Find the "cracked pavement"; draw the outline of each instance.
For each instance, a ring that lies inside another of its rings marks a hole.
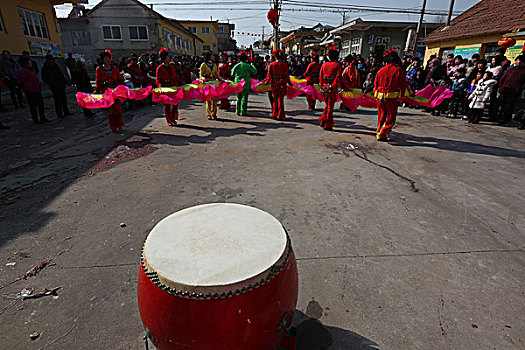
[[[525,133],[514,128],[486,124],[470,125],[462,121],[430,116],[415,109],[401,109],[390,143],[375,142],[376,111],[365,109],[352,113],[337,110],[335,132],[325,132],[314,121],[321,111],[307,111],[304,97],[285,102],[289,119],[283,122],[270,120],[267,96],[250,95],[248,118],[219,110],[219,121],[206,120],[201,102],[183,102],[180,107],[180,127],[167,127],[160,106],[143,106],[139,110],[124,112],[125,131],[112,135],[102,111],[87,121],[75,105],[76,115],[44,125],[33,126],[27,110],[2,114],[2,121],[13,129],[1,131],[0,186],[0,336],[7,349],[144,349],[143,330],[136,302],[136,281],[142,245],[150,230],[164,217],[183,208],[209,202],[233,202],[255,206],[277,217],[289,232],[298,262],[300,287],[295,324],[299,326],[297,349],[521,349],[525,347],[525,227],[523,178],[525,162]],[[18,298],[22,288],[41,290],[59,287],[58,295],[26,300]],[[35,275],[22,278],[34,266],[45,261],[49,263]],[[51,100],[46,100],[46,112],[52,117]],[[40,333],[34,341],[29,336]]]

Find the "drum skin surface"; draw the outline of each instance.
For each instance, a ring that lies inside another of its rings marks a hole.
[[[171,294],[157,286],[146,274],[143,263],[140,267],[138,278],[138,307],[145,328],[157,349],[240,350],[276,350],[285,331],[281,325],[288,327],[296,307],[298,292],[298,275],[295,257],[290,245],[289,258],[280,272],[267,282],[245,292],[218,299],[199,299]]]

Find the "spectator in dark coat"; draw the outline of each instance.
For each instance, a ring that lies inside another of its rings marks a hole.
[[[424,85],[425,86],[432,84],[432,85],[437,86],[442,77],[442,72],[444,71],[441,66],[440,63],[439,59],[435,58],[428,64],[430,65],[430,69],[427,75],[425,80]]]
[[[9,90],[10,90],[11,100],[16,108],[24,108],[22,92],[17,82],[17,76],[20,66],[11,56],[9,50],[4,50],[0,59],[0,68],[4,73],[4,77],[3,79]]]
[[[93,93],[94,89],[90,82],[90,78],[83,62],[79,60],[76,64],[74,68],[75,73],[74,77],[75,83],[76,81],[77,92]],[[83,108],[83,112],[85,117],[92,117],[93,113],[91,109]]]
[[[44,114],[44,104],[41,92],[41,86],[38,77],[32,68],[32,63],[30,59],[26,57],[21,59],[22,68],[18,70],[17,79],[18,84],[25,93],[29,106],[32,118],[35,124],[39,124],[43,122],[48,122]],[[38,120],[37,109],[40,116]]]
[[[69,111],[67,104],[67,98],[65,90],[67,81],[63,73],[60,69],[56,63],[55,57],[50,54],[45,57],[46,61],[42,69],[41,75],[43,80],[49,87],[52,92],[55,106],[55,110],[58,117],[62,119],[65,115],[69,115],[73,114]]]
[[[516,58],[516,62],[514,66],[505,71],[499,82],[499,89],[500,95],[498,103],[499,110],[498,117],[498,123],[503,124],[510,123],[511,119],[516,107],[517,100],[520,94],[525,88],[525,55],[523,54]]]

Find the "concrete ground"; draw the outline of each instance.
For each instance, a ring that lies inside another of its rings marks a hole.
[[[181,103],[181,123],[175,128],[166,126],[160,106],[147,106],[125,113],[126,130],[118,134],[111,134],[103,111],[86,121],[77,106],[73,117],[33,126],[27,110],[12,111],[0,117],[12,130],[1,130],[0,185],[0,336],[2,349],[144,349],[144,334],[136,302],[136,281],[141,247],[150,230],[164,217],[186,207],[209,202],[235,202],[259,207],[277,217],[289,231],[298,262],[300,286],[295,323],[298,327],[298,349],[524,349],[525,345],[525,233],[524,197],[525,133],[514,128],[485,124],[475,125],[433,116],[414,109],[402,109],[389,144],[375,141],[376,111],[363,109],[353,114],[337,110],[335,131],[326,133],[314,121],[321,111],[308,112],[303,96],[286,102],[289,120],[280,122],[269,119],[266,95],[250,96],[250,118],[220,111],[218,121],[206,120],[201,102]],[[24,287],[35,292],[60,287],[55,295],[23,300],[19,296]],[[48,115],[53,116],[50,99],[46,101]],[[44,261],[42,269],[32,267]]]

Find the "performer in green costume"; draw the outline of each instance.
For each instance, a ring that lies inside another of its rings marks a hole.
[[[252,64],[248,63],[249,57],[244,51],[239,54],[240,63],[234,66],[231,72],[232,77],[235,82],[239,82],[245,79],[245,84],[243,90],[239,93],[237,95],[236,114],[242,116],[247,116],[247,111],[248,97],[251,87],[251,76],[254,76],[257,72],[257,70]]]

